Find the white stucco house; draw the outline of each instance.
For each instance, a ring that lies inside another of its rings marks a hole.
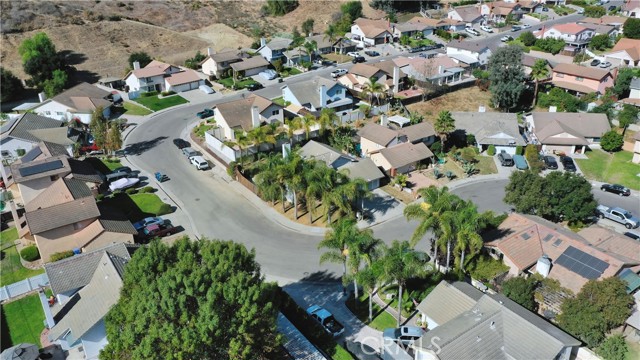
[[[236,131],[241,131],[246,133],[264,124],[270,124],[276,122],[282,123],[284,120],[284,113],[282,107],[263,97],[258,95],[251,95],[244,98],[227,102],[220,103],[213,107],[214,113],[214,119],[224,135],[225,139],[234,140]]]
[[[461,41],[455,40],[447,43],[447,55],[455,61],[462,64],[465,64],[472,67],[477,66],[483,66],[487,64],[492,52],[490,48],[485,44],[469,41]]]
[[[625,38],[621,38],[610,51],[604,54],[605,60],[611,62],[615,66],[636,67],[640,66],[640,40]]]
[[[93,85],[83,82],[61,93],[50,99],[45,99],[38,105],[30,110],[40,115],[62,121],[66,121],[77,120],[86,125],[90,124],[91,117],[96,108],[102,107],[105,118],[109,118],[111,112],[112,100],[112,94]]]
[[[133,70],[126,75],[124,79],[126,85],[129,91],[152,92],[150,91],[165,91],[165,78],[170,75],[182,71],[178,67],[158,61],[154,60],[142,69],[137,61],[133,63]]]
[[[575,23],[568,23],[566,24],[560,24],[554,25],[544,32],[541,37],[544,38],[551,38],[563,40],[567,45],[579,48],[585,48],[596,33],[593,28]]]
[[[375,20],[363,18],[357,18],[351,28],[352,40],[357,41],[361,47],[372,45],[375,45],[393,42],[393,35],[394,31],[387,20],[379,19],[381,20]]]
[[[295,105],[305,108],[313,112],[317,112],[324,108],[330,108],[336,111],[348,110],[353,107],[353,99],[349,97],[347,89],[340,83],[320,77],[315,77],[309,81],[290,84],[282,87],[283,100]]]

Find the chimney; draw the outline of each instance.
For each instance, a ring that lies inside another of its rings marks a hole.
[[[326,85],[325,86],[324,84],[319,87],[319,91],[320,107],[324,108],[327,104],[327,95],[326,90],[327,92]]]
[[[394,94],[397,94],[399,91],[400,70],[398,66],[394,66],[393,71],[393,90]]]
[[[266,45],[266,39],[264,38],[260,38],[260,46],[263,47]]]
[[[140,68],[140,63],[138,61],[134,61],[136,62],[133,62],[133,69],[135,70],[139,70]]]
[[[388,126],[388,119],[386,114],[382,114],[380,118],[380,125],[386,127]]]
[[[478,109],[478,112],[482,113],[486,112],[486,109],[484,105],[480,105]]]
[[[40,92],[39,94],[38,92],[38,96],[40,103],[44,102],[47,98],[46,99],[46,94],[44,92]]]
[[[207,50],[207,55],[210,56],[214,54],[214,50],[213,52],[212,48],[208,47]]]
[[[261,122],[260,119],[259,108],[256,106],[252,106],[251,108],[251,112],[252,128],[255,128],[253,129],[260,127]]]
[[[557,106],[550,106],[549,108],[549,112],[552,113],[558,112],[557,111]]]
[[[438,74],[442,74],[444,71],[444,66],[442,65],[438,65]]]

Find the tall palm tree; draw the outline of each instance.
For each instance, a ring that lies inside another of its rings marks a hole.
[[[316,162],[316,165],[306,172],[305,177],[306,184],[305,197],[307,208],[309,213],[310,223],[313,223],[313,217],[318,200],[321,199],[324,193],[331,190],[333,186],[333,170],[327,167],[324,163]]]
[[[442,149],[445,150],[445,143],[449,134],[455,131],[455,121],[449,111],[444,110],[439,113],[434,125],[434,128],[440,137],[442,142]]]
[[[305,130],[306,140],[308,140],[310,135],[311,130],[311,126],[315,125],[318,121],[318,119],[312,114],[306,114],[302,119],[302,125]]]
[[[379,283],[380,276],[381,272],[381,266],[382,262],[376,261],[369,266],[359,271],[355,276],[358,282],[368,294],[369,306],[368,320],[369,324],[373,319],[372,315],[372,297]],[[384,247],[384,244],[380,245]]]
[[[321,111],[320,116],[317,120],[317,122],[320,126],[319,132],[322,137],[325,135],[325,130],[329,129],[333,130],[336,125],[338,121],[338,117],[333,109],[327,108],[323,108]]]
[[[336,40],[338,35],[337,32],[335,25],[331,24],[330,24],[326,30],[325,29],[323,40],[324,40],[328,39],[333,45]],[[342,49],[341,48],[340,53],[342,53]]]
[[[362,89],[362,96],[368,96],[370,103],[374,103],[373,102],[374,97],[378,103],[379,96],[384,93],[384,86],[378,82],[376,78],[369,78],[365,84]]]
[[[343,264],[343,284],[345,283],[347,272],[347,260],[349,253],[349,245],[351,240],[357,236],[358,229],[355,225],[355,220],[347,218],[343,218],[331,225],[331,230],[325,233],[325,237],[318,245],[318,249],[327,249],[320,257],[320,265],[328,262]]]
[[[473,256],[479,252],[483,244],[482,237],[478,234],[484,227],[483,216],[477,212],[477,208],[473,202],[469,201],[465,203],[464,208],[457,212],[456,231],[456,245],[454,250],[456,254],[456,261],[460,270],[464,271],[465,258],[466,250],[469,249],[469,255]],[[459,252],[460,257],[457,256]]]
[[[530,76],[535,82],[534,94],[532,103],[532,107],[535,107],[537,101],[537,97],[539,86],[540,81],[549,78],[550,73],[547,64],[546,60],[539,59],[535,61],[535,62],[532,68],[531,67],[531,72]]]
[[[368,267],[380,256],[380,246],[383,242],[379,239],[374,238],[372,229],[358,230],[355,237],[351,239],[349,249],[348,266],[351,272],[350,277],[353,278],[355,300],[359,299],[358,290],[357,274],[363,264]],[[357,229],[357,225],[354,220],[353,224]]]
[[[298,117],[294,117],[294,118],[287,120],[286,119],[287,131],[287,135],[289,139],[290,145],[293,145],[294,135],[295,137],[295,131],[303,128],[302,118]]]
[[[288,176],[284,179],[286,186],[293,196],[294,204],[294,216],[297,221],[298,217],[298,197],[300,192],[305,188],[304,175],[306,170],[305,167],[305,162],[300,155],[296,153],[297,154],[290,154],[287,158],[287,160],[283,166],[286,168],[285,172]]]
[[[251,142],[247,136],[243,131],[237,131],[234,133],[235,141],[228,141],[224,144],[231,147],[237,146],[240,150],[240,165],[243,166],[244,164],[244,152],[251,144]]]
[[[426,272],[424,256],[413,249],[408,241],[402,241],[394,240],[391,246],[386,251],[381,260],[383,275],[386,280],[396,282],[398,286],[398,311],[397,326],[401,327],[402,295],[403,289],[407,282],[410,278],[420,276]]]
[[[314,40],[310,41],[308,41],[303,45],[310,57],[310,61],[313,62],[314,58],[315,51],[317,50],[317,42]]]

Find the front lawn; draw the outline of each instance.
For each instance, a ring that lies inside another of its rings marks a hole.
[[[157,96],[141,97],[133,101],[135,101],[154,111],[158,111],[167,108],[178,105],[188,103],[187,100],[178,95],[173,95],[168,97],[160,98]]]
[[[164,202],[160,199],[157,195],[148,193],[142,193],[138,194],[129,195],[133,201],[138,207],[142,212],[147,213],[154,214],[155,216],[159,216],[167,214],[171,212]]]
[[[100,161],[111,171],[112,171],[117,168],[122,167],[122,165],[119,159],[115,158],[104,158]]]
[[[125,110],[124,114],[129,115],[133,115],[144,116],[152,113],[151,112],[151,111],[141,106],[140,106],[128,101],[127,101],[123,103],[123,106]]]
[[[239,81],[235,81],[235,88],[238,89],[242,89],[252,84],[257,83],[256,81],[251,78],[246,78],[244,79]],[[232,89],[234,85],[234,80],[232,77],[224,78],[217,80],[217,82],[221,84],[227,88]]]
[[[2,253],[0,264],[0,286],[8,285],[28,278],[43,273],[44,269],[33,270],[23,267],[20,260],[20,256],[13,242],[18,239],[18,232],[15,227],[3,231],[0,233]]]
[[[479,155],[474,158],[479,162],[476,163],[476,167],[479,172],[478,174],[483,175],[494,174],[498,172],[494,159],[490,156],[485,156]]]
[[[38,294],[34,294],[12,302],[2,305],[2,349],[7,348],[22,343],[32,343],[41,346],[40,341],[40,335],[45,326],[43,322],[45,318],[41,303]]]
[[[296,68],[285,67],[282,72],[280,72],[281,77],[285,78],[289,76],[301,74],[302,72]]]
[[[322,57],[323,58],[327,60],[334,61],[339,64],[348,62],[352,61],[352,57],[345,54],[330,53],[328,54],[323,54]]]
[[[611,154],[598,149],[586,153],[588,159],[575,159],[579,167],[588,179],[610,183],[615,183],[623,185],[635,190],[640,190],[640,180],[637,175],[640,173],[640,165],[631,162],[633,154],[627,151],[622,151]]]
[[[149,193],[135,194],[129,195],[125,193],[119,193],[112,196],[106,197],[99,202],[101,213],[105,213],[109,217],[118,218],[124,215],[126,219],[132,222],[136,222],[144,218],[149,217],[164,215],[173,211],[168,203],[163,207],[163,202],[157,195]]]
[[[380,306],[374,302],[372,302],[372,314],[373,318],[371,322],[368,321],[369,308],[368,301],[368,295],[366,292],[360,296],[357,306],[354,302],[353,294],[346,302],[346,305],[359,320],[371,327],[382,332],[385,328],[396,327],[397,321],[391,314],[380,308]]]
[[[202,122],[193,129],[193,132],[199,137],[203,139],[205,138],[205,133],[215,126],[214,124],[207,124],[207,122]]]

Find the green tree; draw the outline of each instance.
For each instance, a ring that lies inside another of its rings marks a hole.
[[[107,136],[107,140],[105,143],[105,150],[110,153],[114,152],[122,147],[122,136],[119,124],[113,122],[109,128]]]
[[[565,91],[562,89],[554,87],[550,90],[548,94],[542,93],[539,97],[538,101],[538,105],[546,108],[552,106],[556,106],[559,112],[577,112],[581,104],[581,100]]]
[[[56,70],[64,71],[66,65],[63,58],[57,51],[54,44],[49,38],[47,34],[43,32],[39,32],[32,37],[24,40],[19,47],[18,51],[21,57],[23,68],[26,74],[32,77],[29,82],[32,85],[42,89],[46,80],[52,79]]]
[[[266,201],[272,202],[272,204],[280,200],[284,204],[283,200],[285,192],[284,185],[278,181],[278,168],[282,163],[282,155],[275,153],[267,156],[267,157],[260,165],[258,174],[254,177],[254,181],[258,189],[260,196]]]
[[[610,46],[611,41],[610,37],[606,34],[600,34],[602,35],[597,35],[592,38],[589,43],[589,48],[600,51],[608,49]]]
[[[618,75],[615,80],[613,88],[613,93],[615,94],[620,98],[625,98],[629,96],[630,89],[630,85],[633,78],[639,76],[640,72],[636,69],[624,67],[619,70]]]
[[[566,45],[564,40],[552,38],[550,36],[549,38],[537,39],[535,43],[535,47],[539,48],[541,51],[548,52],[554,55],[558,54],[563,50]]]
[[[494,104],[501,109],[513,110],[518,104],[525,87],[525,75],[520,60],[522,57],[522,48],[518,46],[505,46],[497,49],[489,60],[488,69],[490,74],[489,78],[491,82],[490,87]]]
[[[606,332],[623,324],[630,315],[634,301],[632,295],[626,293],[626,283],[618,277],[610,277],[599,281],[591,280],[585,284],[575,298],[569,298],[564,301],[561,307],[561,313],[558,318],[558,323],[562,329],[583,341],[591,348],[595,348],[604,340]]]
[[[92,136],[93,136],[95,145],[100,149],[104,149],[107,142],[108,127],[106,121],[103,114],[104,108],[100,106],[93,111],[89,126],[90,131]]]
[[[313,33],[313,31],[315,20],[312,18],[308,18],[302,23],[301,28],[303,33],[307,36]]]
[[[463,208],[457,211],[454,222],[455,230],[455,262],[459,271],[464,272],[465,258],[467,254],[472,257],[479,253],[483,245],[483,239],[479,234],[485,226],[485,218],[478,213],[477,208],[472,201],[464,202]]]
[[[509,279],[502,284],[502,292],[506,296],[520,305],[533,312],[536,312],[536,303],[534,297],[534,293],[537,285],[535,280],[531,277],[527,279],[520,277],[514,277]]]
[[[393,240],[391,247],[387,248],[381,260],[382,273],[385,280],[389,282],[395,282],[398,286],[398,311],[397,326],[401,326],[401,320],[403,297],[403,289],[409,279],[420,276],[426,272],[426,262],[428,259],[427,255],[418,252],[413,249],[408,241],[403,241]]]
[[[626,360],[628,351],[629,351],[628,346],[623,336],[619,334],[608,337],[596,350],[596,353],[600,356],[605,360]]]
[[[350,1],[341,5],[341,12],[344,14],[348,14],[352,20],[358,19],[358,18],[362,17],[362,3],[359,1]]]
[[[525,148],[525,157],[530,168],[532,172],[536,173],[540,173],[544,168],[544,163],[540,158],[538,150],[535,144],[528,144]]]
[[[6,102],[18,98],[24,90],[22,83],[11,71],[4,68],[5,67],[0,67],[0,102]]]
[[[369,314],[368,313],[369,324],[373,319],[373,315],[372,300],[373,294],[377,287],[381,276],[381,261],[376,261],[370,266],[363,269],[358,272],[355,276],[358,282],[368,294],[368,298]],[[382,244],[381,248],[384,249]]]
[[[323,39],[325,40],[329,40],[333,45],[338,38],[337,30],[334,24],[329,24],[326,30],[325,30]],[[340,53],[342,53],[342,42],[340,45]]]
[[[361,271],[362,266],[369,267],[380,257],[382,241],[374,237],[371,229],[358,230],[356,222],[352,220],[353,226],[357,228],[356,236],[350,240],[349,244],[347,265],[350,271],[349,278],[353,279],[355,299],[359,299],[358,290],[358,278],[357,274]]]
[[[152,60],[150,56],[145,52],[133,52],[128,58],[128,62],[129,66],[133,66],[133,63],[137,61],[140,65],[141,68],[143,68],[149,64]]]
[[[298,26],[294,26],[292,30],[292,37],[293,41],[291,45],[293,48],[302,44],[304,40],[304,38],[300,33],[297,27]]]
[[[62,70],[53,70],[52,78],[44,81],[43,85],[43,89],[46,95],[50,98],[55,96],[63,91],[66,85],[68,80],[68,76],[66,72]]]
[[[340,126],[335,129],[333,134],[329,140],[330,141],[330,145],[348,153],[355,154],[356,145],[353,139],[357,132],[353,127],[349,126]]]
[[[170,247],[159,241],[154,242],[149,246],[138,249],[127,265],[122,284],[123,290],[117,304],[110,310],[105,319],[108,343],[100,354],[100,359],[182,359],[197,358],[220,359],[261,359],[278,357],[281,339],[276,330],[278,307],[277,284],[265,282],[255,258],[255,250],[249,251],[242,245],[227,241],[209,240],[191,241],[184,237]]]
[[[640,19],[629,17],[625,22],[623,28],[623,33],[624,37],[634,39],[640,39]]]
[[[534,94],[532,103],[532,107],[535,107],[539,88],[539,84],[541,80],[549,79],[550,75],[550,72],[548,64],[546,60],[542,59],[537,59],[531,69],[530,77],[531,76],[535,83]]]
[[[610,130],[603,135],[600,140],[600,144],[603,150],[609,152],[616,152],[621,150],[624,143],[623,135],[619,134],[614,130]]]
[[[311,63],[314,59],[314,55],[317,49],[317,42],[314,40],[310,41],[308,41],[303,44],[303,46],[309,55]]]
[[[281,16],[286,14],[294,10],[298,5],[298,0],[267,0],[266,8],[269,13],[274,16]]]
[[[443,149],[444,151],[445,147],[446,141],[450,134],[455,131],[456,127],[455,126],[455,120],[452,116],[450,112],[446,110],[442,110],[438,115],[436,119],[434,124],[434,128],[439,137],[440,137]]]
[[[376,79],[372,77],[367,80],[362,89],[362,97],[368,97],[371,104],[373,104],[373,99],[376,99],[376,103],[380,104],[379,103],[379,99],[384,91],[384,86],[380,83]]]
[[[191,69],[197,69],[200,67],[200,63],[204,60],[206,59],[206,55],[203,54],[198,50],[194,56],[194,57],[190,58],[185,61],[185,66]]]
[[[636,107],[632,105],[624,104],[622,110],[618,114],[619,127],[623,128],[623,137],[629,125],[634,124],[638,121],[638,117],[640,110]]]
[[[327,129],[333,130],[338,123],[339,119],[335,112],[335,110],[330,108],[323,108],[318,119],[316,120],[319,126],[320,126],[319,131],[320,137],[324,137]]]
[[[606,15],[606,10],[604,7],[600,6],[586,6],[584,9],[584,16],[586,17],[599,18],[605,15]]]
[[[354,219],[342,218],[331,225],[331,229],[325,233],[325,236],[323,240],[319,242],[318,249],[325,249],[327,250],[320,255],[320,265],[329,262],[343,265],[343,284],[346,284],[347,278],[347,265],[349,253],[349,249],[354,239],[358,237],[359,230]]]
[[[537,39],[534,34],[530,31],[526,31],[526,32],[521,33],[519,37],[517,38],[526,46],[533,46],[537,40]]]

